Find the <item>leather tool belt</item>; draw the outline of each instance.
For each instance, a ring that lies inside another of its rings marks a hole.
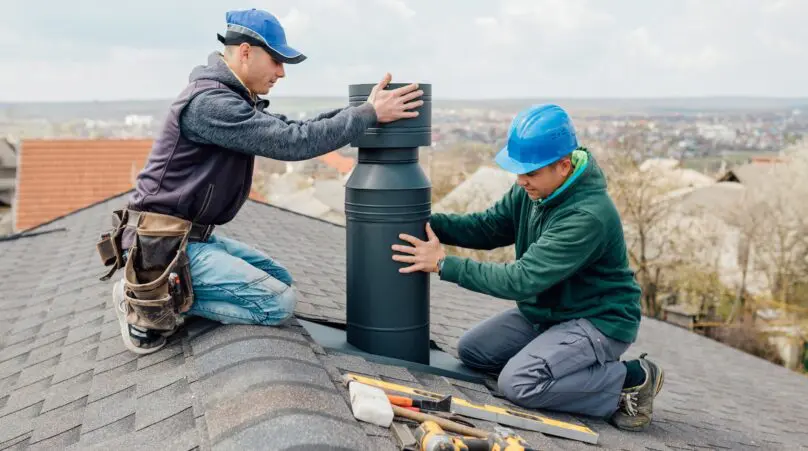
[[[169,215],[125,209],[113,211],[112,230],[101,235],[96,247],[103,264],[111,268],[100,279],[106,281],[120,268],[124,268],[124,296],[127,306],[127,322],[138,327],[161,331],[169,331],[175,328],[178,315],[189,310],[194,300],[189,262],[186,251],[188,241],[207,241],[215,226],[198,224]],[[122,247],[123,232],[127,228],[134,231],[133,241],[125,257]]]

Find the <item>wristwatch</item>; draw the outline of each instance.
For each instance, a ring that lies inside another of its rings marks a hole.
[[[440,275],[442,271],[445,258],[444,256],[443,258],[439,259],[438,264],[437,262],[438,271],[438,275]]]

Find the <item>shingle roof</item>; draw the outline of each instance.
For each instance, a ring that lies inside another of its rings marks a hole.
[[[103,270],[93,247],[98,232],[109,225],[109,211],[121,205],[123,198],[115,198],[61,219],[41,229],[66,229],[0,244],[0,449],[353,449],[394,450],[388,430],[353,420],[346,392],[339,383],[342,372],[349,371],[458,396],[478,402],[503,403],[483,386],[368,362],[361,358],[323,350],[296,324],[288,327],[222,326],[202,319],[191,319],[161,352],[138,358],[123,347],[110,301],[111,283],[97,280]],[[547,413],[560,419],[583,422],[600,433],[600,446],[609,449],[794,449],[808,442],[807,377],[663,322],[644,319],[638,341],[628,352],[627,359],[646,351],[666,369],[666,383],[657,400],[655,421],[646,433],[624,433],[602,421]],[[256,245],[290,268],[306,300],[298,305],[300,313],[344,320],[344,228],[255,202],[249,202],[235,220],[217,232]],[[475,322],[510,306],[507,302],[472,293],[434,279],[431,300],[433,339],[453,353],[459,335]],[[590,449],[588,444],[520,431],[532,445],[541,449]],[[490,429],[490,425],[480,421],[477,426]]]

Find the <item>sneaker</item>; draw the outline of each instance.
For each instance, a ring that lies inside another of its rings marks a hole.
[[[656,364],[644,358],[647,354],[643,353],[638,360],[646,375],[644,382],[638,386],[623,389],[620,397],[618,410],[612,416],[610,420],[615,426],[621,429],[631,431],[642,431],[651,423],[653,412],[653,403],[654,399],[661,389],[664,381],[664,371]]]
[[[123,282],[118,280],[113,288],[113,299],[123,341],[126,348],[135,353],[140,354],[150,354],[158,351],[166,345],[166,332],[169,336],[173,331],[162,332],[142,328],[128,324],[126,320],[127,308],[123,292]]]

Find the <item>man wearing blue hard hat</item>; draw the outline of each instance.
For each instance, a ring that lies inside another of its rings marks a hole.
[[[498,202],[485,211],[466,214],[434,214],[427,228],[428,242],[406,235],[400,236],[412,246],[393,245],[394,260],[412,264],[400,270],[437,272],[442,280],[456,283],[464,288],[516,302],[516,306],[475,326],[461,337],[457,346],[460,359],[468,366],[484,372],[498,374],[497,386],[504,396],[521,407],[550,409],[607,418],[618,427],[634,431],[644,429],[652,420],[653,400],[663,384],[663,369],[641,355],[639,359],[621,362],[620,357],[636,339],[641,315],[640,289],[630,269],[620,216],[608,194],[605,177],[592,154],[578,144],[572,121],[564,110],[556,105],[537,105],[524,110],[513,119],[506,146],[495,157],[496,164],[517,176],[517,182]],[[515,244],[516,260],[508,264],[484,263],[445,254],[440,243],[474,249],[492,249]]]
[[[280,325],[293,315],[297,298],[290,271],[264,253],[238,241],[212,234],[215,227],[232,221],[250,195],[255,156],[287,161],[309,160],[342,147],[361,136],[371,126],[417,116],[423,92],[414,84],[395,89],[385,89],[391,78],[388,73],[373,89],[366,103],[329,111],[307,121],[295,121],[267,111],[268,101],[261,98],[285,75],[284,64],[301,64],[307,57],[287,43],[285,31],[275,16],[265,11],[252,9],[226,12],[226,33],[217,35],[225,51],[210,53],[206,64],[192,69],[188,84],[170,106],[166,120],[126,207],[114,212],[112,232],[104,234],[97,245],[104,264],[112,267],[102,280],[110,278],[117,269],[125,268],[124,278],[114,286],[113,298],[125,347],[138,354],[148,354],[158,351],[186,316],[200,316],[224,323]]]

